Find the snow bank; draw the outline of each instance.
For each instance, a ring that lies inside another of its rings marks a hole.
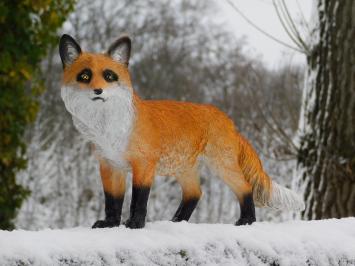
[[[116,265],[120,263],[132,265],[246,265],[355,265],[355,218],[348,218],[340,220],[302,221],[287,222],[278,224],[265,222],[239,227],[223,224],[198,224],[163,222],[148,223],[145,229],[137,230],[128,229],[122,226],[114,229],[100,229],[78,228],[59,230],[27,231],[19,230],[10,232],[6,231],[0,231],[0,265]]]

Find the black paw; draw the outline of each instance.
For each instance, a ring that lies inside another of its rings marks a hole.
[[[235,225],[237,226],[251,224],[257,220],[253,217],[244,217],[242,218],[241,218],[237,221]]]
[[[118,227],[120,225],[120,221],[114,220],[99,220],[97,221],[96,221],[92,227],[93,228],[107,228]]]
[[[124,223],[126,227],[133,229],[137,229],[142,228],[145,226],[145,219],[131,218],[130,218]]]
[[[180,222],[181,221],[178,217],[174,216],[171,220],[173,222]]]

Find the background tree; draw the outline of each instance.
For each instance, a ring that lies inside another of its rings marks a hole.
[[[13,229],[12,219],[16,216],[16,211],[21,205],[24,198],[28,195],[29,191],[17,184],[15,176],[18,171],[26,167],[26,145],[24,139],[25,128],[35,119],[38,108],[38,97],[43,88],[43,84],[39,76],[41,59],[46,55],[48,47],[57,42],[56,31],[64,21],[67,14],[73,8],[74,0],[63,1],[59,0],[51,1],[32,1],[24,0],[20,1],[4,0],[0,4],[0,105],[0,229]]]
[[[300,127],[300,149],[298,155],[298,163],[301,177],[301,181],[304,185],[304,195],[306,202],[306,208],[303,214],[304,219],[312,219],[337,218],[351,216],[355,216],[355,66],[355,2],[351,0],[317,0],[316,15],[317,19],[311,42],[312,46],[311,53],[308,57],[308,78],[304,93]]]

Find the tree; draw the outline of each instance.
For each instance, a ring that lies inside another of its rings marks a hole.
[[[13,229],[12,219],[16,216],[16,210],[20,207],[23,200],[30,192],[16,183],[16,173],[26,167],[26,147],[24,139],[24,134],[27,126],[34,121],[38,108],[38,97],[44,88],[40,76],[40,62],[46,54],[48,47],[56,42],[56,31],[64,21],[65,17],[73,7],[74,0],[59,1],[61,0],[49,1],[44,0],[34,1],[23,0],[19,1],[6,0],[0,2],[0,86],[1,90],[0,97],[0,221],[0,229]]]
[[[303,97],[303,103],[300,126],[300,147],[298,155],[298,164],[302,183],[304,184],[304,195],[306,202],[306,209],[302,214],[304,218],[309,219],[337,218],[351,216],[355,216],[355,67],[355,27],[354,23],[355,11],[355,2],[351,0],[318,0],[316,10],[318,18],[312,38],[313,42],[311,52],[307,59],[308,63],[308,78]]]

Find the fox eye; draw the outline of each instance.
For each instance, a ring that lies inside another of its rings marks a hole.
[[[77,80],[78,82],[89,83],[91,79],[92,75],[92,73],[90,69],[83,69],[77,76]]]
[[[114,72],[111,70],[108,69],[103,71],[103,75],[104,79],[108,82],[113,82],[118,80],[118,75]]]

